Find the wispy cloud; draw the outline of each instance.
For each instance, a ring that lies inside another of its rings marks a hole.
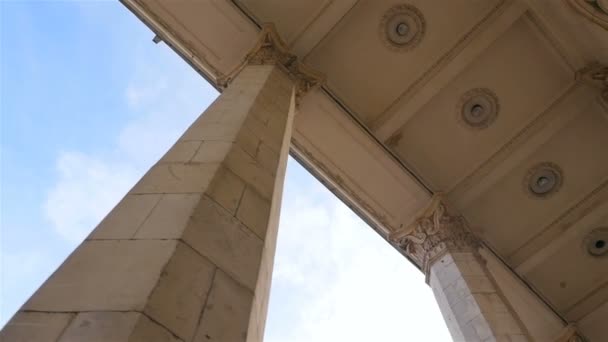
[[[108,137],[107,148],[102,147],[94,151],[78,150],[69,150],[59,153],[56,160],[57,179],[49,190],[43,209],[56,232],[70,242],[80,242],[112,208],[158,158],[164,153],[186,128],[216,96],[216,91],[166,47],[161,45],[157,49],[157,54],[143,58],[135,54],[131,63],[133,67],[132,75],[126,75],[124,82],[124,103],[129,115],[117,135]]]
[[[291,160],[282,214],[266,338],[267,342],[384,341],[451,341],[450,337],[429,287],[425,284],[423,276],[414,266],[385,242],[374,231],[295,163]]]

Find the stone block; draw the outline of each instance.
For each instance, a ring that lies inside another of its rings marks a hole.
[[[159,162],[164,163],[186,163],[190,161],[193,157],[201,145],[201,141],[182,141],[180,140],[173,145],[165,155],[161,158]]]
[[[181,341],[163,327],[152,321],[142,313],[136,312],[84,312],[78,314],[67,329],[63,335],[57,342],[79,342],[83,341],[90,342],[147,342],[151,341],[158,342],[176,342]]]
[[[122,199],[117,205],[100,223],[90,235],[87,239],[131,239],[137,230],[156,205],[162,196],[158,194],[151,194],[139,195],[129,194]]]
[[[147,315],[164,326],[185,341],[191,341],[199,321],[201,310],[211,287],[215,266],[208,260],[183,243],[178,243],[174,254],[162,272],[158,284],[150,296],[145,311]]]
[[[270,148],[265,144],[261,143],[259,147],[259,151],[256,159],[261,166],[273,176],[276,176],[276,172],[278,168],[279,160],[279,153],[274,150]]]
[[[223,161],[228,153],[231,149],[234,143],[227,141],[216,141],[210,140],[208,141],[204,141],[192,159],[192,162],[197,163],[219,163]]]
[[[0,332],[0,341],[5,342],[56,342],[75,315],[71,313],[53,313],[31,312],[18,312],[5,326]]]
[[[240,178],[244,180],[246,184],[255,188],[257,192],[267,199],[272,199],[275,178],[267,171],[263,169],[259,163],[243,150],[237,146],[235,146],[228,155],[225,161],[225,166]]]
[[[196,342],[219,341],[242,342],[246,341],[249,320],[253,298],[253,293],[238,283],[224,272],[218,270],[215,276],[210,294],[203,312],[200,325],[193,341]]]
[[[90,240],[84,242],[44,284],[24,306],[23,310],[44,311],[92,311],[143,310],[149,295],[156,284],[163,268],[175,250],[176,241],[167,240]]]
[[[256,158],[258,151],[259,146],[261,142],[259,138],[254,134],[247,127],[243,127],[240,131],[236,139],[236,145],[237,145],[253,158]]]
[[[162,164],[157,164],[150,169],[146,174],[134,187],[131,191],[131,194],[148,194],[153,193],[157,194],[168,193],[201,193],[206,190],[218,167],[218,164],[193,164],[171,163],[164,163]]]
[[[257,278],[263,244],[262,240],[246,228],[226,210],[207,197],[203,197],[200,202],[184,235],[183,239],[197,251],[208,258],[221,269],[235,279],[250,289],[254,291]]]
[[[221,166],[218,170],[207,191],[207,195],[230,212],[234,214],[236,211],[244,191],[245,185],[244,181],[227,168]]]
[[[135,239],[177,239],[181,237],[196,206],[202,195],[200,194],[164,194],[158,203],[142,224],[135,235]]]
[[[260,239],[264,240],[268,226],[270,211],[270,202],[262,197],[255,191],[248,187],[247,186],[244,193],[237,211],[236,216],[244,225],[255,233]]]
[[[117,342],[127,342],[142,314],[135,312],[84,312],[78,314],[66,330],[62,337],[58,342],[74,342],[78,341],[97,342],[106,342],[110,341]]]

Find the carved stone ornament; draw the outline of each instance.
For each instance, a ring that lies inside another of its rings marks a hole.
[[[228,75],[216,81],[220,86],[226,88],[231,81],[246,65],[276,65],[281,67],[294,81],[296,85],[296,99],[300,98],[310,91],[321,86],[325,80],[325,76],[309,67],[299,61],[297,56],[289,52],[287,47],[278,34],[273,24],[263,24],[258,41],[251,51],[247,54],[243,62]]]
[[[427,276],[432,263],[447,251],[470,251],[476,253],[479,246],[479,242],[473,234],[468,230],[464,218],[460,216],[449,215],[446,210],[445,205],[439,200],[435,199],[429,210],[411,226],[407,230],[393,234],[391,238],[413,261],[419,265]]]
[[[608,30],[608,0],[566,0],[569,5],[579,14],[583,16],[587,19],[605,29]]]
[[[420,10],[413,6],[408,4],[398,4],[388,9],[380,20],[379,29],[380,38],[386,47],[397,52],[404,52],[409,51],[415,47],[421,42],[426,30],[426,23]]]
[[[608,66],[604,64],[598,62],[594,62],[577,71],[577,78],[592,83],[601,87],[601,98],[608,103]]]

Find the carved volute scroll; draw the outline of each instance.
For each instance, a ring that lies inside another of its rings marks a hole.
[[[299,61],[297,56],[289,52],[286,44],[282,41],[273,24],[268,23],[263,25],[257,43],[247,55],[241,64],[227,76],[217,80],[218,84],[222,87],[227,87],[236,74],[237,74],[247,65],[279,65],[295,82],[297,87],[296,92],[296,99],[299,99],[310,91],[322,85],[325,80],[325,76],[309,67]]]
[[[428,213],[422,217],[416,220],[407,232],[396,235],[392,237],[399,247],[419,265],[426,274],[433,262],[447,251],[470,251],[476,253],[479,243],[475,236],[468,229],[465,221],[462,216],[449,215],[444,204],[438,201]]]

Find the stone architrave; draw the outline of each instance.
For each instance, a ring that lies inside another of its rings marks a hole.
[[[187,130],[166,154],[155,164],[8,323],[0,334],[0,341],[72,341],[131,341],[260,342],[263,336],[277,233],[282,192],[294,115],[296,95],[301,96],[322,81],[317,74],[309,72],[289,54],[271,26],[264,26],[258,43],[218,98]]]
[[[486,267],[485,262],[479,253],[480,243],[467,227],[464,219],[460,216],[449,215],[444,205],[436,199],[431,209],[408,230],[397,234],[391,238],[422,268],[426,276],[426,280],[432,289],[453,339],[458,342],[495,341],[529,341],[529,337],[515,313],[509,306],[496,283]]]

